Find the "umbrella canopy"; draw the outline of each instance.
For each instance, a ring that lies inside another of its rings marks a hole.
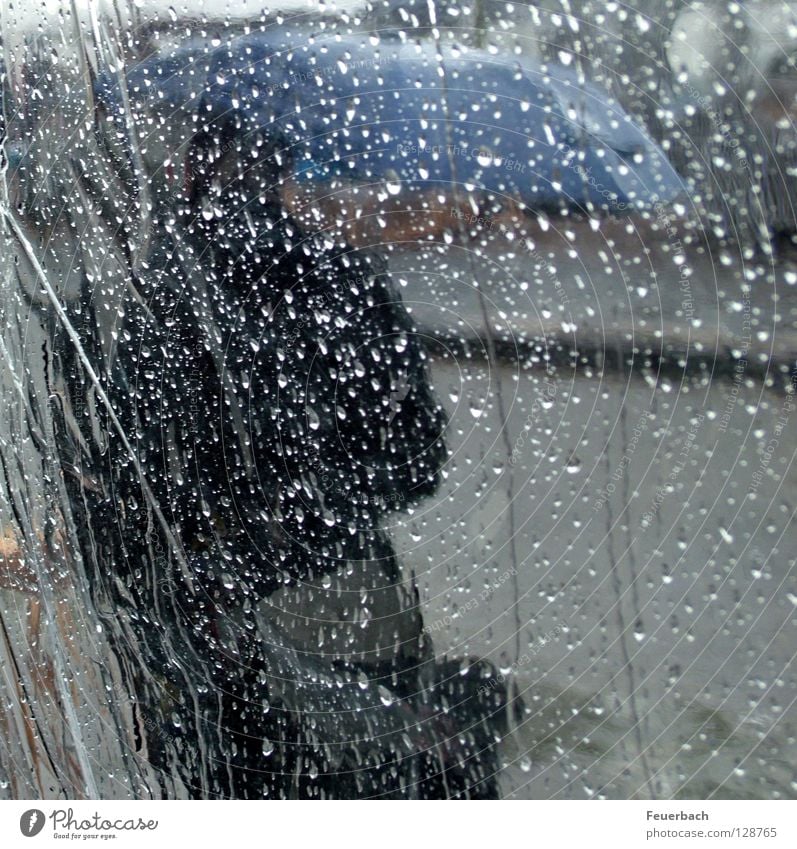
[[[668,202],[683,192],[683,184],[657,145],[607,94],[568,67],[511,62],[475,50],[458,55],[449,50],[438,56],[434,43],[410,44],[395,38],[343,37],[273,30],[238,37],[218,47],[197,40],[133,67],[125,77],[134,108],[160,111],[169,126],[183,125],[174,113],[190,115],[195,122],[233,125],[244,148],[260,134],[281,134],[295,180],[334,189],[343,183],[382,183],[388,196],[430,191],[450,195],[457,187],[515,201],[531,209],[577,207],[619,214],[649,208],[657,201]],[[119,74],[108,75],[98,80],[99,99],[120,109]],[[172,166],[185,137],[166,152],[156,144],[149,151]]]

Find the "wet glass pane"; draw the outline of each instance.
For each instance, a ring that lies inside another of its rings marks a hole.
[[[544,0],[533,4],[399,0],[276,3],[268,9],[219,0],[108,2],[46,0],[34,8],[3,2],[0,306],[0,798],[65,798],[794,798],[795,750],[793,457],[795,447],[797,6],[784,2]]]

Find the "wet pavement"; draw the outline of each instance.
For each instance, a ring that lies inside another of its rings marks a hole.
[[[746,258],[739,250],[703,244],[688,245],[689,231],[685,224],[656,220],[552,221],[546,229],[531,220],[512,230],[483,229],[474,239],[464,242],[452,228],[452,243],[392,250],[390,268],[403,285],[404,298],[419,324],[434,335],[456,343],[460,338],[485,339],[485,313],[499,354],[508,360],[534,349],[561,361],[586,359],[599,366],[620,354],[626,365],[633,358],[637,366],[662,363],[689,371],[728,372],[735,361],[745,359],[745,368],[760,375],[794,363],[797,352],[797,264],[788,259]]]
[[[578,255],[556,260],[556,275],[533,271],[531,264],[450,246],[420,262],[407,253],[390,263],[419,322],[434,340],[433,382],[451,417],[447,438],[452,451],[444,490],[393,529],[406,568],[419,578],[426,626],[440,656],[489,656],[520,697],[503,750],[502,784],[507,795],[524,798],[655,797],[797,797],[794,649],[796,636],[795,535],[794,403],[787,372],[797,350],[793,267],[723,266],[691,259],[692,324],[685,322],[678,272],[659,264],[655,284],[646,269],[600,275],[601,257],[579,241]],[[544,360],[546,348],[581,346],[584,339],[600,351],[621,348],[620,360],[573,364]],[[518,342],[518,362],[476,356],[486,337],[479,288],[497,340]],[[640,362],[651,348],[669,355],[657,364]],[[445,339],[469,338],[473,345],[446,350]],[[689,367],[693,351],[715,366]],[[564,310],[556,298],[561,286],[569,295]]]

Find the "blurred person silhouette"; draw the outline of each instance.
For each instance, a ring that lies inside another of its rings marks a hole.
[[[92,83],[82,90],[65,69],[38,98],[32,96],[46,50],[30,41],[6,82],[6,160],[23,286],[32,307],[48,327],[48,390],[55,413],[57,450],[88,581],[134,700],[135,754],[156,767],[163,796],[205,798],[475,798],[497,796],[496,739],[501,727],[504,693],[477,691],[490,667],[477,661],[436,661],[424,630],[415,585],[402,576],[384,519],[435,492],[446,456],[443,411],[430,390],[425,349],[379,257],[302,228],[283,204],[278,185],[291,166],[289,147],[279,133],[248,132],[241,110],[218,114],[203,100],[203,119],[163,128],[176,142],[164,168],[152,168],[143,155],[139,132],[149,114],[131,110],[120,63],[88,60],[77,41],[76,79]],[[349,652],[297,637],[298,623],[274,601],[288,590],[308,602],[327,590],[344,598],[349,617],[338,630],[371,635]],[[109,79],[124,107],[107,96]]]

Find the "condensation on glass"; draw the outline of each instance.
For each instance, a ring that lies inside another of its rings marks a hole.
[[[293,0],[256,12],[216,0],[178,5],[46,0],[39,9],[1,5],[3,102],[0,381],[0,797],[13,798],[611,798],[794,797],[795,603],[793,544],[795,300],[794,206],[797,7],[785,2],[498,3],[345,2],[323,7]]]

